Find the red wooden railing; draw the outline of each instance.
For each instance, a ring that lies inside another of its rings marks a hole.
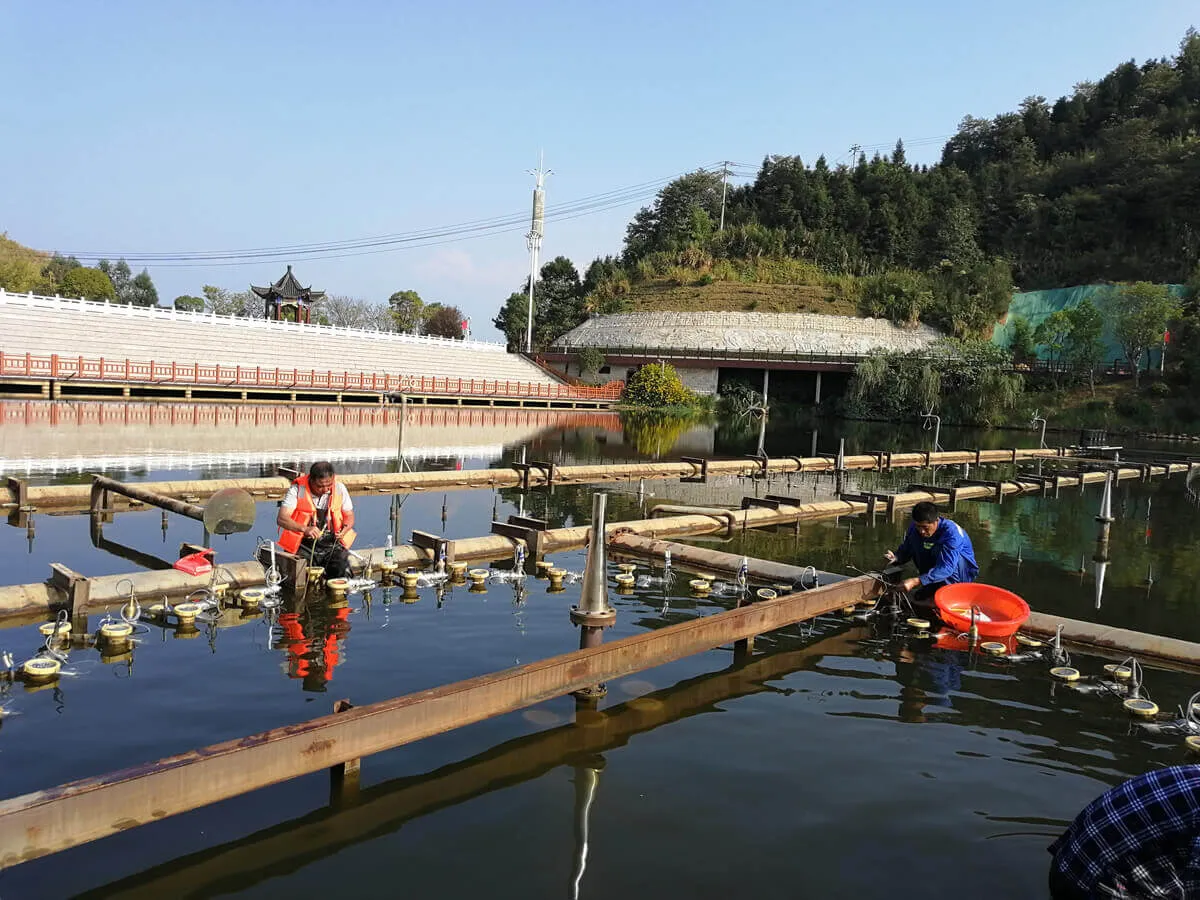
[[[23,377],[62,380],[113,381],[136,383],[203,385],[343,391],[356,390],[384,393],[410,393],[427,395],[474,396],[555,399],[617,400],[623,388],[623,381],[612,381],[602,386],[590,386],[427,376],[343,372],[237,366],[165,363],[55,355],[14,354],[0,351],[0,377]]]

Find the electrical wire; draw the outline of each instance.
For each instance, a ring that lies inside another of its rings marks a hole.
[[[125,253],[113,251],[57,251],[84,261],[122,257],[126,262],[181,266],[210,265],[245,265],[283,257],[311,259],[337,258],[416,247],[524,230],[528,224],[528,213],[523,212],[448,225],[354,239],[234,250],[149,252]],[[654,197],[662,186],[688,173],[677,174],[603,192],[554,205],[546,214],[546,220],[563,221],[601,212]],[[690,171],[712,171],[716,166],[708,165]]]

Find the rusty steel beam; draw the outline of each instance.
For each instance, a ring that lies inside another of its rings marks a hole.
[[[299,818],[165,862],[94,890],[109,900],[157,900],[164,897],[205,897],[222,893],[231,885],[254,885],[263,871],[290,873],[420,817],[535,779],[572,759],[621,747],[634,737],[690,716],[711,711],[721,702],[776,690],[769,682],[815,667],[827,656],[849,654],[862,636],[850,628],[794,650],[775,651],[712,673],[703,674],[621,704],[577,714],[575,722],[515,738],[461,761],[453,762],[428,773],[402,777],[364,789],[356,805],[320,808]]]
[[[592,685],[777,629],[876,596],[877,581],[864,577],[751,605],[522,666],[192,751],[144,765],[0,801],[0,867],[12,866],[141,825],[539,703]]]

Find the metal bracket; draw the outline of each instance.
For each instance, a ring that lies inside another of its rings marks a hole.
[[[781,504],[779,500],[768,497],[763,498],[744,496],[741,502],[741,509],[746,510],[755,507],[760,507],[778,511]]]
[[[998,481],[971,479],[959,479],[955,481],[955,487],[970,486],[980,486],[987,487],[993,490],[993,494],[991,501],[999,504],[1003,504],[1003,481]]]
[[[764,478],[768,475],[770,458],[765,454],[761,455],[753,454],[745,454],[745,458],[754,460],[758,466],[759,470],[756,477],[760,477]]]
[[[7,486],[12,493],[18,510],[29,506],[28,495],[28,485],[24,480],[11,477],[6,477]]]
[[[432,552],[434,562],[444,553],[447,564],[455,561],[455,542],[440,536],[413,529],[410,540],[415,547]]]
[[[691,476],[685,476],[680,478],[680,483],[707,483],[708,473],[708,460],[703,458],[682,456],[680,460],[695,467]],[[696,473],[698,467],[698,475]]]
[[[957,511],[959,492],[957,486],[948,488],[943,486],[919,484],[910,484],[906,487],[908,491],[920,491],[932,494],[936,496],[943,495],[947,498],[948,505],[951,512]]]
[[[51,563],[50,584],[67,595],[67,607],[74,623],[83,620],[79,631],[87,632],[87,619],[90,596],[90,579],[59,563]]]

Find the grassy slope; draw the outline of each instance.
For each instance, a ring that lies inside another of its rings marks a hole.
[[[630,293],[633,311],[642,312],[673,311],[703,311],[816,313],[834,315],[857,316],[855,301],[832,296],[828,288],[820,286],[720,281],[705,285],[677,285],[665,279],[637,284]]]

